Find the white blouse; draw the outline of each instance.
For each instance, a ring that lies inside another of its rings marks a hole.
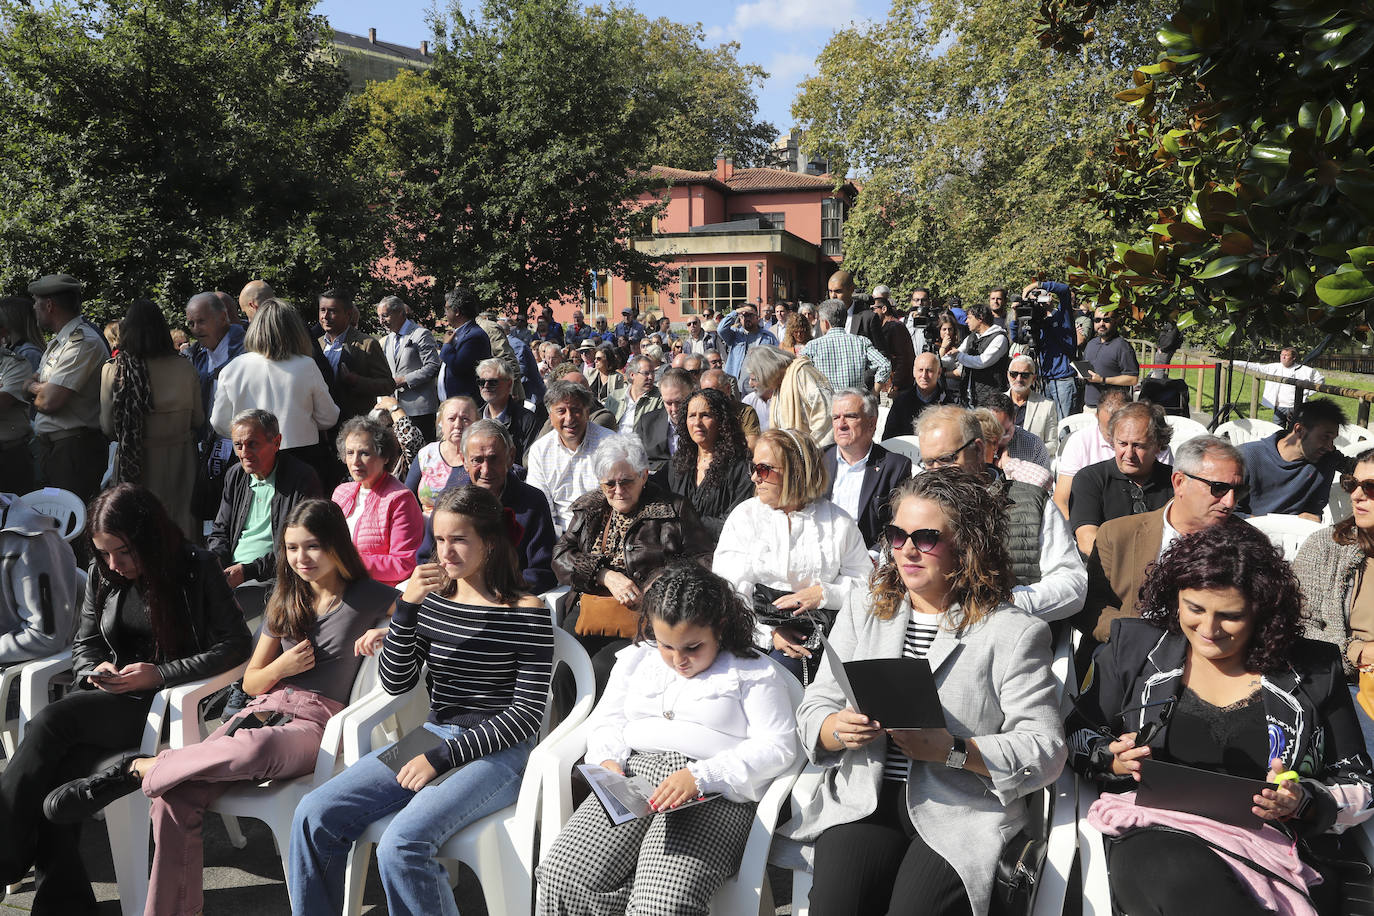
[[[736,507],[725,521],[712,564],[713,572],[731,582],[747,603],[752,603],[754,584],[792,591],[820,583],[823,592],[822,607],[839,609],[850,595],[865,591],[874,567],[855,521],[828,499],[820,499],[790,514],[768,507],[753,496]]]
[[[785,771],[798,756],[796,722],[786,680],[789,676],[765,657],[744,659],[722,650],[708,669],[688,679],[665,663],[655,645],[647,642],[621,649],[603,696],[590,717],[586,761],[594,765],[610,759],[624,767],[632,751],[647,753],[679,752],[693,761],[687,766],[702,794],[719,793],[734,802],[759,801],[770,781]]]

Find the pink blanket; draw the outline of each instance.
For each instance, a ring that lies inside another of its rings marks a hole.
[[[1321,883],[1321,876],[1299,858],[1291,840],[1276,828],[1266,825],[1255,828],[1236,827],[1189,813],[1137,806],[1134,791],[1120,794],[1103,793],[1090,807],[1087,817],[1091,827],[1108,836],[1117,836],[1133,828],[1159,826],[1177,828],[1223,847],[1264,867],[1300,887]],[[1315,916],[1316,912],[1309,900],[1285,885],[1275,881],[1229,856],[1218,854],[1228,864],[1264,907],[1282,916]]]

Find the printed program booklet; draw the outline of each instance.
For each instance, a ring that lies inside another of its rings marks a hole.
[[[597,765],[580,764],[577,768],[604,809],[613,826],[656,814],[676,812],[716,798],[715,794],[689,800],[673,808],[656,811],[649,806],[649,800],[658,786],[641,775],[625,776]]]

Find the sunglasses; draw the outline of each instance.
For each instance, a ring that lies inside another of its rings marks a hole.
[[[638,481],[638,477],[629,477],[625,478],[611,479],[601,481],[600,485],[603,490],[610,492],[617,490],[628,490]]]
[[[1133,481],[1128,481],[1128,493],[1132,503],[1131,514],[1142,514],[1149,511],[1145,498],[1145,494],[1143,488],[1140,484]]]
[[[1093,320],[1094,324],[1107,323],[1111,323],[1112,319],[1103,317],[1105,318],[1094,318]]]
[[[977,436],[970,439],[958,448],[948,454],[930,459],[924,462],[926,468],[937,468],[956,463],[960,454],[976,442],[981,441]]]
[[[751,476],[756,477],[762,481],[768,480],[770,475],[777,474],[779,469],[764,463],[755,463],[750,466]]]
[[[929,553],[934,550],[941,538],[941,533],[934,529],[920,529],[908,532],[891,523],[884,527],[884,534],[894,550],[901,550],[910,539],[921,553]]]
[[[1374,480],[1359,480],[1352,475],[1346,474],[1342,474],[1339,481],[1341,489],[1348,494],[1353,494],[1357,489],[1361,490],[1366,498],[1374,498]]]
[[[1211,496],[1218,499],[1223,498],[1229,491],[1235,491],[1237,501],[1241,501],[1248,495],[1249,487],[1243,483],[1236,484],[1211,480],[1186,472],[1181,472],[1186,477],[1207,484]]]
[[[497,388],[502,380],[498,378],[494,379],[479,379],[477,383],[480,388]]]
[[[1034,377],[1034,373],[1030,371],[1009,371],[1008,374],[1010,378],[1017,379],[1029,379]]]

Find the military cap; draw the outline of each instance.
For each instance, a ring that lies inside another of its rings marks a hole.
[[[66,274],[51,274],[42,277],[28,286],[29,294],[36,297],[44,297],[67,293],[80,294],[84,287],[78,279]]]

